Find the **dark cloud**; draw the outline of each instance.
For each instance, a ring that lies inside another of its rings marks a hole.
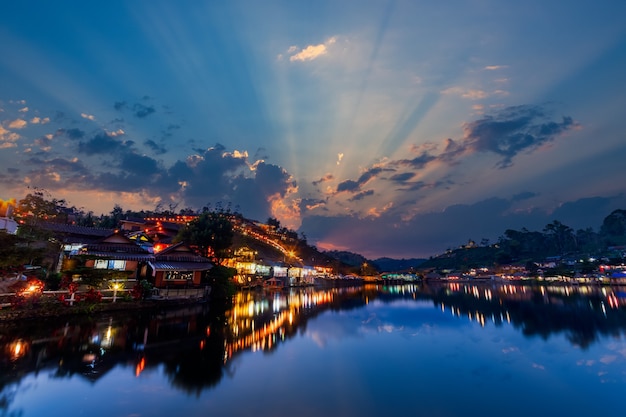
[[[149,187],[152,185],[147,174],[131,174],[125,173],[103,172],[105,173],[100,173],[93,178],[93,184],[97,187],[106,190],[121,192],[137,192],[144,191],[149,192]]]
[[[167,153],[167,149],[163,146],[156,143],[155,141],[151,140],[145,140],[143,144],[148,147],[158,155],[161,155]]]
[[[35,139],[34,143],[38,146],[42,147],[46,147],[51,145],[52,141],[49,137],[43,136],[36,139]]]
[[[127,107],[127,105],[126,101],[120,101],[114,103],[114,109],[119,111],[122,110]]]
[[[363,191],[356,194],[349,199],[349,201],[353,202],[354,201],[358,201],[364,199],[365,197],[374,195],[374,190],[365,190],[367,191]]]
[[[553,141],[560,135],[578,125],[570,116],[563,116],[560,121],[553,121],[548,111],[541,106],[521,105],[506,108],[492,115],[487,115],[477,120],[464,124],[464,137],[459,140],[449,138],[445,140],[442,153],[437,153],[437,145],[430,143],[412,147],[412,152],[419,153],[414,158],[394,160],[387,163],[386,167],[380,166],[373,167],[364,172],[356,181],[351,179],[342,181],[337,187],[337,192],[360,192],[363,185],[384,172],[393,172],[397,169],[416,171],[423,170],[430,162],[439,161],[451,165],[459,164],[464,156],[479,152],[497,154],[503,158],[495,165],[500,169],[512,165],[514,157],[523,152],[530,152],[545,144]],[[427,185],[421,182],[407,183],[416,176],[416,172],[403,172],[387,178],[392,182],[409,186],[402,191],[415,191],[428,186],[437,187],[450,185],[449,180]]]
[[[69,129],[58,129],[55,134],[55,136],[65,136],[70,139],[73,140],[81,139],[85,136],[85,132],[77,128],[71,128]]]
[[[565,116],[558,122],[549,120],[549,114],[540,106],[521,105],[506,108],[494,115],[488,115],[483,118],[464,125],[464,137],[462,141],[444,152],[444,156],[457,155],[461,151],[490,152],[503,156],[502,160],[498,163],[498,167],[505,168],[512,165],[512,159],[521,152],[533,150],[544,144],[552,141],[559,135],[577,125],[571,117]]]
[[[372,167],[367,170],[361,174],[357,181],[351,180],[347,180],[340,183],[337,187],[337,192],[352,192],[354,193],[360,191],[361,187],[371,180],[375,178],[384,172],[394,172],[396,169],[388,168],[376,167]]]
[[[30,158],[23,162],[28,165],[34,166],[36,168],[32,172],[50,172],[71,173],[75,173],[85,175],[89,173],[89,171],[85,165],[80,160],[70,160],[63,158],[42,159],[38,158]]]
[[[17,174],[21,171],[19,170],[21,169],[15,168],[10,167],[5,170],[10,174]]]
[[[311,184],[316,186],[322,183],[333,180],[334,178],[335,177],[331,174],[326,174],[326,175],[318,180],[311,182],[313,183]]]
[[[152,175],[156,173],[160,170],[157,161],[149,157],[132,153],[125,153],[121,159],[119,166],[122,170],[130,173],[148,175]]]
[[[393,182],[404,183],[415,177],[416,174],[411,172],[408,172],[404,173],[396,174],[390,177],[389,180]]]
[[[421,169],[427,164],[432,161],[437,159],[437,156],[432,155],[428,152],[422,152],[420,155],[412,159],[404,159],[390,162],[390,166],[398,166],[409,167],[415,169]]]
[[[359,178],[357,181],[360,185],[362,185],[366,183],[373,178],[374,178],[384,171],[394,171],[390,169],[386,169],[379,167],[372,167],[364,172]]]
[[[269,159],[269,155],[267,154],[267,150],[264,148],[262,147],[257,149],[254,155],[254,160],[265,160]]]
[[[155,110],[153,106],[147,106],[140,103],[137,103],[133,105],[133,111],[135,116],[139,118],[144,118],[155,112]]]
[[[356,192],[360,189],[360,185],[358,182],[351,180],[347,180],[342,182],[337,186],[337,192],[345,192],[343,191],[352,192]]]
[[[576,229],[591,227],[598,231],[605,217],[609,215],[612,211],[618,208],[622,209],[626,208],[625,202],[626,196],[622,194],[610,197],[595,197],[583,198],[575,201],[563,203],[551,214],[552,219],[556,219],[567,225]],[[623,205],[616,203],[621,200]]]
[[[81,141],[78,145],[78,152],[88,155],[103,154],[110,154],[122,150],[127,149],[133,142],[122,142],[104,133],[99,133],[92,138],[85,142]]]
[[[255,182],[261,187],[260,192],[266,196],[277,194],[284,196],[286,190],[285,185],[290,183],[290,175],[282,168],[276,165],[261,163],[257,165],[256,171]],[[289,185],[296,185],[293,182]]]
[[[604,218],[614,210],[626,206],[626,194],[609,197],[586,198],[565,203],[553,212],[536,208],[521,210],[514,209],[512,200],[497,198],[491,198],[472,204],[461,204],[450,206],[441,211],[418,214],[410,220],[402,222],[394,212],[385,213],[378,218],[369,218],[362,219],[355,216],[310,216],[304,218],[300,231],[304,232],[311,243],[329,242],[369,257],[390,256],[398,258],[423,257],[440,254],[449,248],[455,248],[467,243],[469,239],[480,242],[484,237],[494,244],[507,229],[539,231],[556,219],[575,230],[590,228],[598,231]]]

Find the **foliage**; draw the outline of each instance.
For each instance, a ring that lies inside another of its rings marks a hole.
[[[23,265],[30,264],[35,260],[41,257],[43,253],[43,248],[33,247],[29,245],[29,241],[21,236],[15,235],[0,231],[0,269],[21,269]]]
[[[280,229],[281,225],[280,226],[280,221],[275,218],[271,217],[269,217],[267,221],[267,225],[274,228],[276,230]]]
[[[102,294],[100,291],[93,288],[91,288],[81,297],[85,302],[92,303],[97,303],[101,302],[102,298]]]
[[[46,288],[49,290],[54,291],[58,290],[61,286],[62,278],[61,279],[61,274],[57,273],[51,273],[45,278]]]
[[[229,218],[229,213],[225,212],[214,212],[206,211],[192,221],[184,228],[179,233],[174,240],[177,242],[183,241],[191,245],[197,247],[203,256],[209,256],[212,254],[215,259],[223,259],[232,244],[234,234],[232,224]]]
[[[133,299],[138,300],[142,300],[148,297],[151,292],[153,287],[146,279],[140,281],[132,288],[131,293]]]
[[[614,211],[605,218],[601,227],[601,232],[606,241],[607,245],[611,246],[622,245],[626,244],[626,210],[619,209]]]
[[[214,299],[226,300],[230,299],[235,292],[235,286],[233,282],[233,278],[237,272],[235,268],[231,268],[219,265],[215,265],[206,275],[206,281],[211,287],[211,297]]]

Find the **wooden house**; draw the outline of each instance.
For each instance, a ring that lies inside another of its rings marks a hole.
[[[209,259],[199,255],[183,242],[181,242],[165,249],[153,255],[153,259],[148,263],[148,267],[154,280],[153,285],[157,288],[199,286],[201,283],[202,274],[213,267],[213,263]]]
[[[96,242],[84,245],[77,254],[89,257],[85,262],[85,266],[97,269],[104,269],[120,271],[125,271],[129,273],[129,278],[138,278],[138,272],[142,265],[153,259],[153,255],[147,250],[138,245],[135,241],[119,233],[114,233]]]

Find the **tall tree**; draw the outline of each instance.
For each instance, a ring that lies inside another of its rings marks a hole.
[[[202,255],[215,258],[218,262],[225,257],[226,251],[232,245],[233,235],[233,227],[228,215],[223,212],[212,212],[206,211],[192,221],[177,234],[176,241],[184,241],[198,248]]]
[[[549,237],[551,237],[556,248],[558,254],[561,254],[569,250],[575,249],[576,243],[575,237],[573,229],[556,220],[553,221],[553,222],[545,226],[544,231]]]
[[[601,227],[601,233],[609,246],[626,244],[626,210],[618,209],[613,212],[605,218]]]

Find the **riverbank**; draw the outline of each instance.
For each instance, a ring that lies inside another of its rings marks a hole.
[[[101,313],[129,311],[127,312],[176,308],[192,305],[209,303],[207,299],[188,299],[180,298],[178,299],[150,299],[138,301],[133,300],[129,301],[121,301],[114,303],[94,303],[82,302],[72,306],[66,305],[56,302],[44,302],[31,305],[15,307],[9,307],[0,309],[0,323],[7,322],[21,321],[55,317],[65,317],[91,315],[96,315]]]

